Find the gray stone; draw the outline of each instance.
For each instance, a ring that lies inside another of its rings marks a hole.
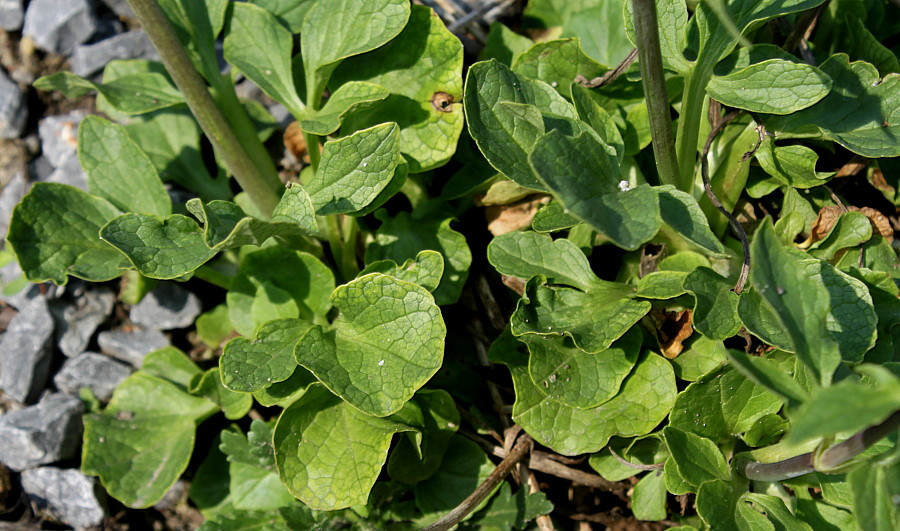
[[[30,403],[37,399],[47,380],[51,356],[53,328],[53,322],[46,300],[42,297],[36,297],[20,308],[19,312],[11,321],[0,342],[0,389],[19,402]]]
[[[57,334],[57,344],[63,354],[70,357],[78,355],[85,351],[90,340],[97,328],[111,313],[115,302],[116,294],[109,288],[99,288],[92,290],[87,290],[78,297],[77,293],[72,303],[51,305],[51,311],[55,319]]]
[[[20,471],[70,458],[78,455],[83,431],[82,416],[84,407],[80,399],[61,393],[46,395],[38,404],[5,414],[0,417],[0,461],[12,470]]]
[[[95,43],[76,47],[71,60],[72,71],[76,74],[84,77],[88,77],[100,71],[111,61],[119,59],[137,59],[158,60],[159,57],[149,38],[143,30],[135,30],[123,33]]]
[[[70,55],[77,45],[87,42],[98,28],[98,19],[94,16],[93,4],[92,0],[31,0],[26,11],[23,30],[24,35],[31,38],[39,49],[62,55]]]
[[[136,328],[129,331],[120,329],[102,332],[98,336],[98,342],[102,352],[121,360],[125,361],[136,367],[141,367],[145,355],[170,345],[168,338],[161,332],[157,330]]]
[[[0,0],[0,29],[8,31],[17,31],[21,29],[24,17],[23,0]]]
[[[38,129],[44,157],[49,161],[53,168],[57,168],[63,165],[77,152],[77,133],[79,125],[86,115],[83,111],[74,111],[64,115],[59,115],[47,117],[41,120],[38,125]]]
[[[0,138],[16,138],[20,136],[24,128],[27,117],[27,107],[25,102],[23,93],[16,82],[10,79],[4,70],[0,67]]]
[[[40,155],[28,163],[28,173],[32,181],[45,181],[53,172],[55,168],[47,157]]]
[[[100,0],[117,15],[124,18],[135,18],[134,14],[127,2],[127,0]]]
[[[88,191],[87,176],[82,167],[76,155],[73,153],[70,157],[65,160],[60,166],[56,168],[42,181],[55,183],[66,184],[80,189],[84,191]]]
[[[131,374],[133,368],[110,358],[106,355],[90,352],[85,352],[67,360],[59,371],[54,377],[54,382],[60,391],[77,396],[83,387],[89,388],[99,400],[106,401],[110,399],[116,386]]]
[[[148,329],[165,330],[189,327],[201,311],[201,304],[198,297],[174,282],[161,282],[136,305],[131,308],[130,317],[134,323]]]
[[[40,284],[35,284],[27,282],[17,261],[14,260],[0,268],[0,301],[20,310],[36,298],[43,298],[49,300],[60,297],[65,292],[65,286],[56,286],[50,283]]]
[[[42,467],[24,472],[21,477],[22,488],[27,493],[36,514],[79,529],[99,526],[106,515],[104,505],[98,491],[96,479],[85,475],[75,469],[62,469],[54,467]]]
[[[24,196],[27,190],[27,184],[24,172],[18,171],[12,178],[3,188],[0,192],[0,240],[5,240],[7,234],[12,213],[15,207],[21,200]]]

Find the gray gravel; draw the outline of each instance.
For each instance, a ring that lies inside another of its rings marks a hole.
[[[31,0],[26,12],[23,30],[24,35],[31,38],[37,47],[45,51],[63,55],[70,55],[77,45],[87,42],[93,35],[98,28],[98,21],[94,13],[93,1],[88,0]]]
[[[21,29],[23,23],[24,17],[23,0],[0,0],[0,29],[8,31],[17,31]]]
[[[136,59],[159,60],[158,54],[144,31],[140,30],[133,30],[95,43],[77,46],[72,56],[71,65],[74,73],[83,77],[89,77],[99,72],[110,62],[114,60]]]
[[[46,518],[77,528],[95,527],[101,524],[106,513],[102,500],[97,494],[97,479],[84,475],[76,469],[61,469],[53,467],[43,467],[26,471],[22,475],[22,485],[36,513]]]
[[[47,395],[37,405],[0,415],[0,461],[12,470],[20,471],[74,457],[79,453],[83,426],[82,422],[83,404],[79,399],[65,394],[57,393]]]
[[[137,328],[129,331],[120,329],[102,332],[98,336],[98,342],[102,352],[128,363],[138,368],[142,365],[144,357],[152,352],[170,345],[168,338],[161,332],[157,330]]]
[[[36,297],[21,308],[19,313],[12,319],[0,342],[0,388],[9,396],[20,402],[30,403],[37,399],[44,388],[48,379],[52,348],[53,322],[46,300],[42,297]]]
[[[4,139],[15,138],[19,137],[22,133],[27,119],[27,109],[23,94],[17,83],[11,79],[3,68],[0,68],[0,138]]]
[[[116,386],[131,374],[132,368],[105,355],[91,352],[86,352],[82,354],[68,359],[54,377],[54,383],[60,391],[77,396],[82,388],[89,388],[100,401],[108,401],[111,397]]]
[[[111,314],[115,301],[115,294],[110,288],[83,289],[80,293],[76,293],[72,302],[66,303],[59,303],[51,305],[51,311],[55,319],[57,334],[57,343],[63,354],[70,357],[78,355],[85,351],[98,326]]]
[[[130,311],[131,321],[147,329],[168,330],[187,327],[191,325],[202,310],[199,298],[176,283],[162,281],[136,305]]]

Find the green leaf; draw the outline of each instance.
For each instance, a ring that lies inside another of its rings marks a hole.
[[[828,335],[823,335],[830,306],[829,292],[821,283],[809,278],[803,264],[782,247],[775,234],[771,221],[764,221],[756,231],[750,251],[755,263],[750,272],[750,281],[760,298],[761,304],[774,313],[775,318],[782,328],[794,352],[814,373],[822,385],[828,385],[836,368],[841,363],[837,343]],[[744,317],[743,307],[740,307],[742,321]]]
[[[708,526],[727,531],[749,530],[756,531],[775,531],[773,526],[768,522],[764,516],[754,511],[745,505],[738,503],[739,491],[744,489],[736,489],[734,483],[716,479],[702,484],[694,491],[697,493],[696,504],[697,513]]]
[[[409,484],[414,484],[429,478],[439,469],[452,439],[458,428],[460,421],[460,417],[452,396],[444,390],[420,390],[413,399],[414,403],[421,408],[423,420],[421,428],[421,449],[413,439],[420,434],[411,433],[399,440],[388,462],[388,472],[393,480]]]
[[[282,481],[291,493],[313,510],[335,510],[358,505],[364,505],[386,459],[389,446],[394,433],[414,431],[413,427],[389,419],[370,416],[355,409],[323,387],[317,385],[309,388],[305,395],[283,411],[277,422],[273,439],[277,470]]]
[[[296,117],[301,117],[304,107],[295,87],[291,61],[292,37],[291,32],[282,26],[273,14],[261,7],[246,3],[234,3],[228,34],[224,41],[224,55],[226,60],[238,69],[249,79],[272,98],[281,103]]]
[[[204,204],[200,199],[194,198],[187,202],[186,207],[204,226],[204,240],[211,251],[217,252],[247,245],[261,246],[270,238],[275,237],[290,248],[305,247],[306,237],[316,235],[318,231],[313,206],[308,194],[300,186],[294,186],[287,190],[273,213],[271,220],[263,220],[248,215],[237,204],[224,201],[213,201]]]
[[[687,6],[680,2],[671,2],[667,0],[656,0],[656,8],[661,52],[664,67],[684,75],[690,71],[693,65],[684,56],[683,52],[687,45],[687,36],[689,24]],[[628,37],[632,44],[636,43],[633,20],[633,4],[625,1],[625,15],[624,22]]]
[[[823,502],[815,500],[808,500],[796,498],[796,515],[804,521],[813,526],[813,529],[825,531],[839,531],[847,529],[852,529],[854,525],[854,518],[852,514]]]
[[[125,126],[130,136],[148,156],[164,181],[173,181],[188,189],[197,193],[206,201],[217,199],[226,200],[232,197],[228,176],[224,174],[212,178],[207,170],[201,153],[200,128],[190,111],[185,107],[176,107],[141,115]]]
[[[861,61],[851,63],[846,54],[837,54],[830,57],[820,66],[821,70],[833,80],[833,87],[829,95],[812,107],[785,117],[778,117],[766,120],[767,130],[777,138],[804,137],[821,137],[835,141],[854,153],[871,158],[900,156],[900,145],[895,141],[900,131],[900,74],[891,74],[880,80],[876,67]]]
[[[168,346],[150,353],[146,355],[141,366],[141,372],[165,380],[174,384],[187,393],[192,381],[203,373],[197,366],[185,353],[176,347]]]
[[[561,26],[578,12],[589,8],[597,4],[599,0],[568,0],[564,1],[556,0],[531,0],[527,5],[523,14],[525,19],[530,26],[547,29],[553,26]]]
[[[501,105],[502,101],[536,106],[538,111],[575,118],[575,114],[563,97],[547,84],[522,77],[495,60],[473,64],[468,72],[465,85],[465,107],[469,133],[492,166],[520,185],[537,190],[544,190],[544,186],[534,175],[528,160],[528,155],[537,141],[545,133],[542,120],[535,121],[535,116],[523,116],[512,111],[513,107]]]
[[[669,419],[669,426],[719,442],[731,440],[735,436],[751,428],[756,420],[766,415],[778,412],[782,406],[782,400],[763,387],[755,384],[730,367],[725,367],[720,371],[689,385],[678,397]]]
[[[228,312],[227,305],[223,304],[219,304],[212,309],[201,314],[196,319],[195,324],[198,336],[207,346],[213,349],[217,349],[224,341],[228,340],[233,331],[233,327],[228,317]]]
[[[725,105],[759,113],[783,115],[790,114],[813,105],[821,100],[830,92],[832,84],[831,79],[819,69],[806,64],[800,64],[780,59],[770,59],[722,76],[713,76],[707,88],[708,94]]]
[[[577,38],[561,39],[536,43],[528,50],[517,57],[512,66],[513,71],[518,75],[533,79],[538,79],[549,84],[568,99],[572,98],[572,85],[577,75],[581,75],[588,79],[600,76],[608,69],[590,57],[582,49],[581,44]]]
[[[692,320],[694,328],[705,336],[714,339],[724,340],[736,334],[741,325],[737,312],[739,296],[731,290],[732,285],[728,280],[711,269],[704,267],[700,267],[686,276],[683,285],[685,289],[694,295],[695,301]]]
[[[253,341],[242,337],[234,339],[227,344],[219,361],[222,372],[223,384],[230,390],[243,392],[254,392],[287,379],[295,372],[297,365],[293,355],[294,346],[313,324],[299,319],[282,319],[268,322],[260,327]]]
[[[620,132],[609,112],[601,106],[595,93],[589,89],[580,85],[573,84],[571,88],[573,102],[580,120],[590,125],[593,130],[598,134],[603,143],[615,150],[617,162],[622,164],[625,154],[625,145]]]
[[[11,246],[27,278],[33,282],[53,281],[56,285],[65,285],[68,275],[95,282],[107,281],[120,276],[128,266],[126,258],[114,248],[101,240],[99,236],[101,227],[119,214],[118,210],[104,199],[90,195],[76,188],[67,185],[52,183],[35,183],[13,212],[7,240]]]
[[[698,381],[706,375],[719,369],[727,363],[726,354],[727,350],[722,341],[711,340],[702,336],[694,339],[685,350],[672,360],[676,375],[679,379],[691,382]]]
[[[383,417],[399,411],[421,386],[441,367],[446,329],[439,310],[430,293],[422,287],[374,272],[338,287],[331,296],[331,303],[342,312],[329,331],[315,325],[302,337],[294,349],[297,362],[307,368],[330,389],[353,406],[370,414]]]
[[[319,169],[307,188],[318,215],[341,214],[357,212],[368,206],[390,182],[402,158],[399,151],[400,132],[396,123],[391,122],[360,131],[343,138],[326,142]]]
[[[776,146],[771,137],[766,136],[755,154],[757,160],[765,171],[779,182],[794,188],[810,188],[824,184],[833,176],[835,172],[816,172],[816,163],[819,155],[808,147],[797,145]]]
[[[307,91],[315,97],[321,94],[338,62],[349,57],[371,51],[383,45],[398,35],[404,27],[410,15],[409,3],[404,0],[336,0],[329,2],[317,2],[307,13],[303,21],[301,32],[301,51],[305,70]]]
[[[531,39],[514,31],[499,21],[491,23],[485,45],[479,55],[479,61],[494,59],[510,68],[516,56],[528,50],[534,43]]]
[[[160,5],[173,26],[177,37],[184,47],[195,66],[210,83],[214,84],[220,74],[220,70],[216,48],[216,39],[224,25],[226,12],[230,4],[227,0],[206,0],[202,1],[186,0],[159,0]]]
[[[288,379],[278,383],[273,384],[252,394],[253,398],[261,405],[266,407],[277,406],[284,408],[290,405],[302,396],[310,385],[317,382],[316,378],[306,369],[298,365],[293,373]]]
[[[385,212],[378,212],[375,216],[383,222],[376,235],[376,239],[367,247],[365,259],[369,263],[379,260],[392,260],[398,264],[410,259],[415,259],[421,250],[432,250],[440,252],[444,259],[444,273],[438,287],[434,292],[435,301],[440,305],[451,304],[457,301],[465,283],[472,260],[471,252],[463,235],[450,227],[451,220],[446,218],[428,219],[415,219],[407,212],[399,212],[394,218],[389,218]]]
[[[634,487],[632,495],[632,510],[636,519],[651,521],[656,521],[665,519],[667,515],[666,504],[666,496],[665,477],[662,471],[651,471],[642,478]]]
[[[663,430],[666,443],[671,455],[670,459],[674,460],[683,479],[693,486],[698,487],[705,482],[717,479],[722,480],[730,480],[731,472],[721,452],[715,443],[709,439],[669,426]]]
[[[597,282],[597,278],[584,254],[575,244],[566,239],[554,240],[548,236],[529,232],[512,232],[495,237],[488,246],[487,254],[488,260],[501,274],[513,276],[527,280],[538,275],[544,275],[552,284],[565,284],[588,292]]]
[[[842,213],[827,236],[810,247],[810,254],[822,260],[832,260],[840,250],[859,245],[869,240],[872,234],[872,226],[867,217],[860,212],[851,211]]]
[[[734,367],[752,381],[786,400],[791,407],[795,407],[803,403],[808,397],[806,390],[774,361],[764,357],[750,356],[738,350],[728,349],[728,359]]]
[[[526,529],[526,524],[538,516],[550,513],[554,507],[545,494],[540,492],[529,494],[526,488],[520,488],[513,496],[508,482],[504,482],[483,511],[476,513],[474,522],[465,522],[461,525],[461,529],[475,528],[480,529],[498,529],[504,531],[508,531],[512,529]]]
[[[815,390],[807,401],[802,404],[791,416],[792,428],[787,437],[788,444],[797,444],[814,438],[834,435],[840,432],[855,432],[867,427],[881,423],[900,408],[900,382],[895,378],[890,384],[875,388],[854,381],[844,380],[830,387]]]
[[[647,186],[640,186],[631,190],[621,191],[618,166],[595,135],[583,133],[575,137],[567,136],[556,129],[538,139],[529,158],[534,171],[563,206],[566,213],[570,213],[589,224],[622,248],[633,250],[652,238],[660,228],[659,202],[656,191]]]
[[[184,99],[168,77],[156,72],[150,72],[121,76],[108,83],[94,83],[69,72],[63,71],[39,78],[34,84],[35,88],[46,91],[57,90],[69,98],[78,98],[94,90],[102,94],[115,109],[126,114],[135,115],[146,113],[183,103]]]
[[[203,397],[218,405],[224,413],[226,418],[230,420],[236,420],[244,417],[249,411],[253,404],[252,396],[232,391],[223,385],[219,368],[215,367],[194,378],[188,391],[193,395]]]
[[[150,159],[130,137],[124,127],[95,116],[87,116],[81,123],[78,130],[78,157],[87,176],[89,188],[94,195],[106,199],[123,211],[150,214],[165,217],[171,214],[171,201]]]
[[[445,458],[440,467],[429,479],[417,484],[415,488],[415,504],[427,516],[418,525],[425,525],[434,521],[457,506],[468,496],[493,472],[494,466],[483,450],[473,441],[455,434],[450,441]],[[476,507],[476,511],[488,502],[487,498]]]
[[[895,463],[889,465],[874,463],[868,463],[849,474],[848,479],[853,491],[853,512],[860,529],[876,531],[890,531],[900,525],[900,511],[895,503],[896,495],[896,480],[899,466]]]
[[[107,408],[100,414],[90,414],[85,417],[84,448],[81,471],[89,475],[97,475],[108,492],[127,506],[135,508],[146,508],[158,502],[186,469],[193,449],[196,425],[218,409],[214,404],[202,398],[193,397],[169,382],[139,371],[122,382],[116,390]]]
[[[659,197],[659,209],[662,222],[695,244],[712,253],[722,255],[726,252],[724,247],[709,227],[707,219],[699,205],[691,195],[681,191],[670,185],[655,187]]]
[[[323,136],[331,134],[339,129],[345,116],[353,112],[368,107],[373,103],[386,99],[390,94],[389,90],[379,85],[367,82],[352,81],[340,86],[329,98],[321,109],[317,111],[307,110],[300,121],[300,129],[306,133]]]
[[[758,507],[758,511],[766,515],[770,522],[774,523],[777,529],[781,529],[793,531],[813,531],[813,528],[805,522],[797,518],[787,506],[782,498],[776,496],[757,493],[753,493],[747,492],[740,497],[742,502],[750,502],[752,506]]]
[[[438,251],[425,250],[419,252],[414,259],[406,260],[401,266],[391,260],[381,260],[370,263],[358,274],[357,278],[372,273],[380,273],[421,286],[432,293],[438,286],[444,271],[444,261],[442,256]]]
[[[538,210],[532,222],[532,228],[537,232],[543,233],[554,232],[574,227],[582,222],[578,219],[564,212],[564,207],[557,201],[553,201]]]
[[[825,286],[830,300],[830,309],[826,318],[826,326],[832,338],[837,342],[842,358],[852,363],[857,363],[863,360],[864,355],[875,343],[877,334],[876,329],[878,319],[869,290],[863,282],[850,276],[824,261],[809,259],[800,262],[809,278]]]
[[[681,271],[654,271],[642,277],[638,282],[636,295],[643,298],[664,300],[678,297],[688,292],[683,285],[688,273]]]
[[[251,0],[251,3],[261,6],[274,15],[293,33],[299,33],[302,27],[302,23],[307,13],[318,0]]]
[[[420,173],[445,164],[455,152],[458,139],[463,127],[463,111],[461,107],[463,50],[459,39],[448,30],[440,19],[428,7],[413,5],[408,22],[400,34],[384,46],[371,52],[342,62],[332,77],[332,84],[339,85],[354,81],[363,81],[384,87],[390,91],[388,98],[348,114],[342,127],[350,132],[385,122],[397,122],[400,127],[400,149],[410,164],[410,173]]]
[[[294,497],[282,484],[275,468],[274,450],[272,444],[273,430],[270,424],[257,419],[251,423],[250,430],[245,436],[237,427],[222,431],[220,449],[227,455],[229,483],[229,500],[237,510],[271,510],[297,503]]]
[[[638,329],[633,328],[605,350],[595,354],[588,354],[574,346],[569,338],[526,335],[519,339],[526,344],[530,353],[528,367],[533,384],[543,394],[570,407],[581,409],[592,409],[608,401],[617,394],[623,381],[632,371],[640,351],[641,335]]]
[[[248,253],[242,257],[238,272],[233,281],[226,297],[230,319],[235,329],[244,336],[253,336],[261,325],[275,319],[299,317],[311,322],[323,322],[331,306],[328,298],[336,285],[332,271],[315,257],[307,253],[293,251],[279,246],[272,246]]]
[[[563,23],[563,36],[574,36],[579,38],[586,53],[591,57],[610,69],[620,64],[633,48],[627,33],[625,15],[622,4],[628,4],[620,0],[607,2],[593,2],[586,4],[587,8],[574,13]],[[581,72],[586,78],[594,77]]]
[[[210,250],[206,244],[201,229],[194,220],[180,214],[176,214],[163,218],[153,215],[129,213],[117,217],[108,222],[100,231],[100,237],[127,256],[136,269],[144,276],[157,279],[174,279],[190,273],[205,263],[215,255],[215,251]]]
[[[513,335],[534,334],[543,336],[560,335],[571,337],[579,348],[589,353],[597,353],[607,348],[645,315],[651,308],[650,302],[631,299],[635,289],[630,286],[597,279],[589,292],[582,292],[573,288],[547,286],[545,277],[538,275],[526,284],[525,293],[518,303],[510,322]]]
[[[514,338],[505,333],[491,348],[492,360],[507,365],[512,375],[516,394],[516,401],[513,407],[513,419],[538,442],[564,455],[574,455],[601,450],[612,436],[631,437],[648,433],[666,417],[674,401],[676,392],[674,374],[670,364],[657,355],[646,353],[639,359],[632,373],[624,381],[617,395],[598,407],[584,410],[569,407],[544,395],[534,384],[528,372],[526,355],[517,351]]]

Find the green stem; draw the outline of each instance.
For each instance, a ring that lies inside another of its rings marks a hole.
[[[314,173],[318,170],[321,155],[319,149],[319,142],[320,136],[303,132],[307,143],[307,149],[310,160],[310,164]]]
[[[356,246],[358,234],[358,225],[356,219],[348,216],[343,218],[342,242],[343,240],[341,269],[343,275],[346,280],[354,279],[358,274],[360,270],[356,258]]]
[[[666,90],[660,43],[655,0],[633,0],[634,23],[642,78],[650,122],[653,147],[660,183],[678,185],[679,163],[675,150],[675,141],[670,107]]]
[[[338,215],[325,215],[326,229],[326,234],[331,252],[334,261],[335,269],[343,274],[342,264],[344,263],[343,250],[342,231]]]
[[[195,68],[165,15],[155,0],[127,0],[133,12],[153,43],[175,83],[204,132],[210,140],[216,152],[223,160],[240,185],[261,212],[269,215],[280,200],[271,177],[277,181],[277,175],[266,176],[249,155],[211,96],[207,85]]]
[[[680,169],[677,187],[681,190],[689,193],[693,193],[700,126],[703,115],[703,106],[706,95],[706,88],[712,76],[712,72],[703,67],[703,63],[699,59],[696,68],[685,78],[685,90],[683,94],[681,113],[679,120],[676,148]]]

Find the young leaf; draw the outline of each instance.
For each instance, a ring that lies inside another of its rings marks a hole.
[[[512,375],[516,394],[516,401],[513,407],[513,419],[537,441],[564,455],[574,455],[601,450],[612,436],[629,437],[646,434],[665,418],[674,402],[676,392],[674,374],[670,364],[657,355],[645,353],[638,361],[632,373],[624,380],[617,395],[598,407],[584,410],[569,407],[544,395],[534,384],[528,372],[526,355],[517,350],[517,343],[511,335],[503,334],[491,348],[491,360],[508,366]]]
[[[342,312],[329,331],[317,326],[310,329],[297,344],[294,351],[298,363],[307,368],[330,389],[353,406],[372,415],[383,417],[397,412],[441,366],[446,329],[439,310],[430,293],[419,286],[377,273],[373,273],[338,287],[331,296],[331,302]]]
[[[397,122],[401,128],[399,148],[409,162],[411,173],[420,173],[445,164],[456,150],[457,140],[463,128],[463,114],[461,105],[463,50],[459,39],[448,30],[440,19],[428,7],[412,5],[408,22],[401,33],[385,45],[371,52],[343,61],[332,76],[332,83],[342,86],[348,82],[363,81],[387,88],[391,93],[387,99],[349,113],[342,127],[351,131],[386,122]]]
[[[646,186],[641,186],[632,190],[622,191],[619,187],[619,171],[617,163],[611,159],[604,146],[594,134],[584,133],[574,137],[565,135],[555,129],[535,142],[529,160],[534,171],[568,212],[589,224],[622,248],[633,250],[653,237],[660,228],[659,202],[656,191]]]
[[[81,122],[78,132],[78,157],[87,175],[88,185],[93,194],[108,200],[123,211],[155,215],[161,217],[165,217],[171,214],[171,201],[150,159],[130,137],[124,127],[95,116],[88,116]]]
[[[331,306],[329,297],[335,286],[334,276],[331,270],[315,257],[307,253],[293,251],[279,246],[272,246],[243,255],[239,268],[226,297],[230,319],[235,329],[244,336],[253,336],[261,325],[275,319],[299,317],[308,321],[323,322]]]
[[[842,214],[824,239],[817,242],[810,247],[810,255],[823,260],[832,260],[840,250],[859,245],[869,240],[873,232],[872,225],[866,216],[860,212],[849,211]]]
[[[301,36],[301,51],[305,70],[307,91],[314,97],[319,96],[340,60],[373,50],[383,45],[398,35],[404,27],[410,15],[410,4],[404,0],[335,0],[330,2],[317,2],[307,13],[302,25]]]
[[[514,31],[499,21],[495,21],[491,25],[489,29],[487,41],[479,56],[480,61],[494,59],[509,67],[518,55],[528,50],[534,43],[531,39]]]
[[[374,103],[386,99],[390,94],[389,90],[375,83],[352,81],[340,86],[329,98],[321,109],[317,111],[307,110],[303,113],[299,128],[306,133],[323,136],[331,134],[340,128],[344,117],[355,111],[369,107]]]
[[[709,338],[723,340],[736,334],[741,325],[737,312],[739,296],[731,290],[731,284],[728,280],[706,267],[701,267],[688,274],[684,281],[683,288],[693,294],[695,299],[693,318],[693,326],[701,333]]]
[[[62,71],[38,79],[34,84],[35,88],[46,91],[57,90],[69,98],[78,98],[95,89],[117,110],[130,115],[138,115],[173,106],[185,102],[182,96],[167,77],[159,73],[151,72],[121,76],[107,83],[94,83],[69,72]]]
[[[690,194],[676,189],[671,184],[654,188],[659,195],[659,205],[660,215],[663,222],[695,244],[712,253],[721,255],[725,253],[725,249],[710,228],[707,219],[698,203]]]
[[[579,219],[566,213],[563,206],[557,201],[552,201],[539,210],[532,221],[532,227],[536,232],[543,233],[556,232],[570,228],[582,223]]]
[[[32,282],[52,281],[58,285],[65,285],[69,275],[95,282],[107,281],[120,276],[129,265],[124,256],[99,238],[100,228],[120,213],[114,206],[104,199],[90,195],[74,187],[55,183],[36,183],[13,212],[7,240],[13,249],[25,275]]]
[[[252,393],[253,398],[261,405],[265,407],[276,406],[285,408],[301,397],[310,385],[319,382],[309,371],[298,365],[293,373],[288,379]]]
[[[597,133],[604,144],[614,149],[617,162],[621,165],[625,155],[625,145],[618,127],[608,111],[601,106],[595,93],[589,89],[574,83],[571,88],[573,102],[580,120],[590,125],[593,130]]]
[[[503,482],[497,492],[483,511],[477,512],[474,521],[463,523],[459,529],[470,529],[474,527],[480,529],[497,529],[501,531],[510,531],[514,529],[526,529],[527,523],[538,516],[550,513],[554,507],[544,493],[538,492],[529,494],[526,488],[520,488],[513,496],[508,482]]]
[[[574,346],[569,338],[526,335],[519,340],[526,344],[530,353],[528,365],[529,374],[535,387],[546,396],[573,408],[584,409],[594,408],[608,401],[618,393],[622,383],[634,366],[640,351],[641,338],[638,328],[633,328],[604,351],[594,354],[588,354]]]
[[[200,73],[212,84],[221,75],[216,47],[216,39],[224,25],[226,12],[231,3],[226,0],[206,0],[202,1],[186,0],[159,0],[160,6],[173,26],[179,40],[185,48],[191,60]]]
[[[493,472],[494,466],[483,450],[474,442],[461,436],[455,435],[450,439],[447,453],[440,467],[431,478],[415,485],[415,499],[417,507],[425,514],[425,518],[417,523],[421,526],[434,521],[457,506],[468,496]],[[485,498],[476,508],[476,511],[486,504],[489,498]]]
[[[421,428],[421,447],[419,448],[413,440],[417,434],[411,433],[399,440],[388,462],[388,472],[393,480],[409,484],[414,484],[429,478],[438,470],[442,463],[451,441],[459,426],[460,417],[452,396],[444,390],[420,390],[412,401],[422,409],[423,422]]]
[[[665,477],[662,471],[649,471],[634,487],[632,495],[632,510],[636,518],[640,520],[656,521],[665,519],[667,514],[666,509],[666,498]]]
[[[677,72],[682,75],[686,75],[692,68],[692,63],[686,59],[683,52],[687,45],[687,36],[689,24],[687,6],[680,2],[671,2],[667,0],[656,0],[656,8],[661,52],[664,67]],[[625,1],[625,16],[624,21],[628,38],[632,44],[636,44],[633,19],[633,4]]]
[[[822,137],[835,141],[855,153],[871,158],[900,156],[900,143],[895,142],[900,130],[900,75],[892,74],[880,80],[876,67],[861,61],[851,63],[846,54],[835,54],[821,64],[820,69],[833,80],[833,88],[829,95],[812,107],[790,115],[766,120],[767,129],[778,138],[805,137]]]
[[[242,337],[234,339],[227,344],[220,360],[223,384],[230,390],[245,392],[253,392],[285,380],[295,372],[297,365],[293,355],[293,348],[313,324],[299,319],[283,319],[269,322],[259,328],[253,341]]]
[[[218,405],[228,420],[237,420],[243,418],[249,411],[253,404],[252,395],[234,392],[223,385],[219,368],[214,367],[194,377],[188,390],[192,395],[202,397]]]
[[[577,347],[589,353],[597,353],[607,348],[650,311],[651,303],[632,299],[633,287],[597,279],[589,292],[582,292],[573,288],[547,286],[545,277],[539,275],[529,281],[510,321],[513,334],[519,336],[524,334],[551,335],[564,335],[572,338]]]
[[[390,182],[402,158],[399,149],[400,132],[396,123],[391,122],[360,131],[344,138],[326,142],[319,169],[307,188],[318,215],[341,214],[357,212],[368,206]]]
[[[444,273],[438,287],[434,292],[435,302],[440,305],[451,304],[457,301],[462,291],[472,260],[472,254],[463,235],[450,227],[451,219],[444,218],[430,219],[414,219],[409,213],[399,212],[394,218],[389,218],[385,212],[378,212],[375,216],[383,222],[377,233],[376,238],[366,249],[365,261],[391,260],[398,264],[410,259],[415,259],[421,250],[432,250],[440,252],[444,259]]]
[[[572,98],[573,87],[572,83],[579,74],[589,79],[602,75],[608,68],[591,58],[584,52],[578,39],[573,38],[535,43],[529,50],[518,56],[512,66],[513,71],[518,75],[533,79],[538,79],[550,85],[567,98]]]
[[[512,107],[499,105],[502,101],[536,106],[539,111],[575,119],[575,114],[563,97],[547,84],[519,76],[496,60],[473,64],[468,72],[465,85],[465,107],[469,133],[492,166],[520,185],[537,190],[545,190],[544,186],[534,175],[528,161],[528,156],[537,140],[545,134],[542,121],[535,122],[533,117],[526,117],[511,111]]]
[[[752,381],[786,400],[791,407],[795,407],[806,401],[808,395],[805,389],[787,373],[779,367],[777,363],[767,358],[750,356],[738,350],[728,349],[728,359],[734,367]]]
[[[306,394],[282,412],[275,429],[274,444],[277,470],[282,481],[291,493],[314,510],[335,510],[358,505],[364,505],[386,459],[389,446],[394,433],[414,431],[412,427],[390,419],[370,416],[359,411],[332,394],[322,386],[316,385],[309,388]]]
[[[900,520],[900,511],[893,501],[897,493],[897,478],[900,471],[896,462],[888,464],[869,462],[849,474],[848,478],[853,494],[853,507],[857,525],[862,529],[877,531],[889,531],[896,528]]]
[[[713,76],[707,88],[708,94],[723,104],[752,112],[783,115],[790,114],[813,105],[824,98],[831,89],[832,83],[830,78],[820,70],[812,66],[779,59],[770,59],[722,76]]]
[[[693,486],[698,487],[705,482],[716,479],[728,481],[731,477],[731,472],[721,452],[714,442],[706,438],[669,426],[663,431],[666,443],[671,455],[670,459],[675,462],[683,479]]]
[[[654,271],[644,276],[638,281],[636,295],[643,298],[663,300],[676,298],[688,292],[684,287],[684,282],[689,273],[682,271]]]
[[[157,279],[175,279],[192,272],[212,258],[216,254],[206,244],[201,229],[194,220],[180,214],[176,214],[163,218],[151,215],[128,213],[111,220],[100,230],[100,237],[127,256],[136,269],[144,276]]]
[[[794,188],[810,188],[824,184],[833,176],[835,172],[816,172],[816,165],[819,156],[812,149],[799,145],[776,146],[771,137],[766,136],[755,155],[761,166],[766,172],[780,182]]]
[[[758,506],[760,512],[764,514],[777,526],[783,529],[787,529],[799,531],[814,531],[810,525],[799,519],[788,508],[782,498],[776,496],[757,493],[752,493],[748,492],[741,496],[741,502],[750,502],[751,506]]]
[[[750,281],[756,291],[760,295],[761,303],[773,311],[777,320],[782,326],[794,352],[816,375],[821,384],[826,386],[831,382],[832,374],[840,363],[840,355],[837,345],[830,335],[823,335],[822,330],[826,329],[826,320],[831,304],[827,289],[809,277],[801,263],[783,248],[775,235],[771,221],[766,221],[757,230],[752,243],[751,252],[754,262],[750,272]]]
[[[302,27],[302,23],[306,14],[318,0],[251,0],[251,3],[258,5],[262,7],[274,15],[293,33],[299,33]]]
[[[586,257],[576,245],[567,239],[554,240],[548,236],[529,232],[511,232],[494,238],[489,244],[487,252],[488,261],[502,274],[513,276],[527,280],[538,275],[544,275],[552,284],[565,284],[587,292],[597,282],[597,277],[593,272]]]
[[[245,3],[235,3],[231,6],[233,11],[230,21],[230,28],[224,42],[224,55],[226,60],[238,69],[268,95],[285,106],[296,117],[302,116],[304,107],[296,90],[291,64],[292,34],[281,25],[272,13],[256,5]]]
[[[392,260],[381,260],[370,263],[358,274],[357,279],[370,273],[380,273],[391,276],[400,280],[416,284],[433,293],[438,286],[444,271],[444,261],[442,256],[438,251],[424,250],[418,253],[414,259],[406,260],[401,266]]]
[[[129,507],[146,508],[159,501],[187,467],[193,448],[196,426],[200,421],[216,412],[216,405],[202,398],[193,397],[171,383],[139,371],[120,384],[104,413],[85,416],[84,451],[81,469],[86,474],[99,476],[106,490]]]

